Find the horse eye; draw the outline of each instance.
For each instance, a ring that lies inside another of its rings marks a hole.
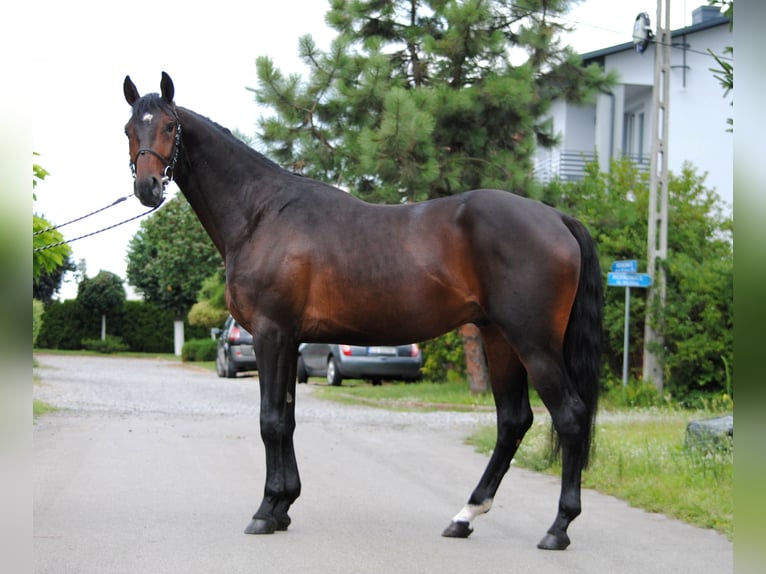
[[[165,132],[169,134],[173,132],[175,127],[175,122],[169,122],[165,127]]]

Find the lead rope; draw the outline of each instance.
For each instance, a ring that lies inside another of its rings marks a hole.
[[[95,211],[82,216],[59,225],[51,226],[33,233],[33,236],[37,236],[47,232],[55,230],[75,222],[80,221],[101,212],[122,202],[129,198],[131,196],[126,196],[119,198],[112,203]]]
[[[63,240],[58,242],[33,249],[33,253],[39,252],[66,244],[101,233],[142,217],[151,213],[160,207],[161,204],[145,212],[120,222],[87,234],[67,240]],[[51,226],[33,233],[33,237],[49,232],[90,217],[116,205],[129,198],[131,196],[124,196],[116,200],[110,204],[97,210],[82,216],[59,225]]]
[[[164,201],[164,192],[169,182],[173,180],[173,172],[180,153],[182,132],[181,125],[176,113],[174,112],[176,123],[175,143],[172,157],[169,162],[151,148],[141,148],[136,155],[136,159],[144,153],[151,153],[158,157],[165,165],[162,181],[163,201],[153,208],[143,213],[107,227],[69,240],[65,240],[33,249],[33,254],[42,251],[83,239],[114,228],[149,214],[159,208]],[[104,207],[60,225],[55,225],[33,233],[33,237],[49,231],[55,230],[70,224],[87,218],[101,212],[122,202],[131,196],[124,196]],[[131,159],[130,167],[134,180],[136,176],[136,168],[135,161]]]

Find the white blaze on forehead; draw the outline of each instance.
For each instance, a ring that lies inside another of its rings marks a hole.
[[[151,122],[153,119],[153,114],[149,113],[145,113],[142,119],[143,122],[147,123],[151,123]]]

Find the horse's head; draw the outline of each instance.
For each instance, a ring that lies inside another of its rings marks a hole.
[[[130,165],[134,176],[134,193],[144,206],[155,207],[163,203],[165,186],[172,179],[181,146],[181,128],[173,101],[174,87],[171,78],[163,71],[161,83],[161,94],[152,93],[141,97],[129,76],[125,78],[123,87],[126,100],[132,107],[132,115],[125,127],[125,132],[129,140]]]

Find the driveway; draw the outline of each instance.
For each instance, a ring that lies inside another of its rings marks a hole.
[[[40,355],[34,397],[63,409],[36,420],[33,435],[35,573],[276,573],[280,574],[482,572],[697,574],[732,572],[732,544],[717,533],[629,507],[618,499],[584,490],[583,513],[569,529],[573,544],[564,552],[543,552],[535,547],[554,517],[560,484],[556,478],[512,468],[501,487],[491,513],[477,519],[473,536],[464,540],[441,538],[440,532],[463,505],[488,461],[462,441],[474,428],[495,418],[488,413],[403,413],[334,404],[312,397],[312,385],[298,385],[296,447],[304,492],[292,509],[290,530],[265,537],[242,534],[261,497],[264,481],[264,455],[259,434],[257,376],[223,380],[201,369],[165,360]]]

